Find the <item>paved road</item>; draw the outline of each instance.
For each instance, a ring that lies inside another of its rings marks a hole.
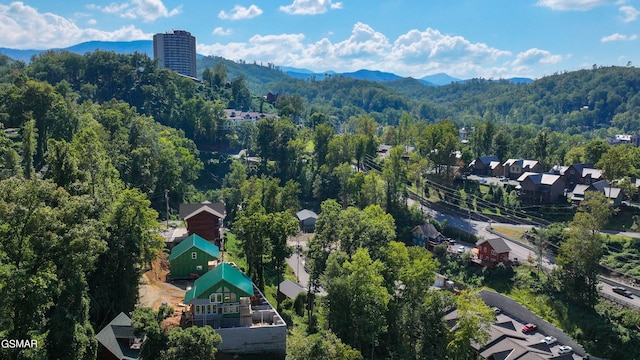
[[[299,284],[304,287],[308,289],[309,275],[304,268],[305,261],[304,257],[300,254],[294,252],[291,257],[287,258],[286,260],[288,264],[293,270],[296,275]]]
[[[612,291],[613,286],[619,286],[619,284],[612,283],[606,279],[601,279],[600,283],[600,291],[602,295],[610,300],[620,304],[626,306],[634,307],[640,309],[640,298],[637,293],[630,298],[624,296],[619,294]],[[634,290],[629,287],[624,287],[630,290]]]
[[[294,248],[294,252],[290,257],[286,259],[287,263],[292,269],[298,280],[298,283],[304,287],[308,288],[309,279],[309,275],[305,269],[305,261],[304,254],[307,248],[307,241],[309,237],[308,234],[288,239],[288,245]],[[301,250],[300,253],[296,250],[299,245]]]
[[[530,255],[535,259],[535,252],[532,247],[490,231],[490,226],[523,227],[530,229],[532,225],[499,224],[473,220],[454,215],[443,213],[421,205],[421,210],[430,216],[441,222],[446,220],[448,225],[486,239],[493,237],[501,237],[508,242],[511,249],[510,260],[517,258],[520,262],[526,261]],[[601,277],[600,285],[601,285],[600,291],[603,296],[622,305],[640,308],[640,290],[636,289],[625,284],[618,283],[611,279],[606,279]],[[622,286],[630,290],[635,295],[631,299],[615,293],[611,290],[613,286]],[[549,270],[554,269],[556,266],[554,257],[546,255],[543,258],[542,268]],[[640,238],[640,233],[611,231],[604,230],[603,233],[616,234],[627,236],[635,238]],[[465,246],[465,251],[470,251],[476,244],[460,243],[456,247],[460,245]],[[409,199],[409,204],[413,204],[413,200]]]
[[[531,229],[532,225],[519,225],[492,223],[474,220],[445,213],[434,210],[425,206],[421,206],[422,211],[440,222],[446,220],[448,225],[452,227],[457,228],[481,238],[487,239],[491,238],[500,237],[508,241],[511,249],[510,256],[510,260],[517,260],[524,263],[530,256],[535,258],[535,251],[531,248],[523,246],[523,244],[504,237],[489,230],[490,225],[501,226],[522,227],[527,229]],[[555,259],[546,255],[543,259],[543,267],[550,269],[555,268]],[[475,247],[475,244],[461,243],[468,250]],[[409,203],[412,204],[413,200],[409,199]]]

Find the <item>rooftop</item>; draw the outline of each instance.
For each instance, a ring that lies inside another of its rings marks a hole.
[[[173,248],[169,257],[170,262],[189,250],[194,247],[195,247],[214,257],[219,260],[220,254],[218,246],[215,245],[204,239],[196,234],[192,234]]]
[[[220,218],[224,218],[226,214],[225,208],[225,204],[221,202],[212,203],[207,201],[199,203],[180,204],[179,211],[179,215],[181,219],[187,220],[193,216],[198,214],[203,211],[206,211],[219,217]]]
[[[310,218],[317,219],[318,215],[314,212],[310,210],[306,209],[304,209],[302,210],[297,212],[296,215],[299,220],[305,220]]]
[[[561,178],[560,175],[556,175],[547,173],[542,173],[526,172],[520,176],[517,180],[519,182],[525,181],[527,178],[535,184],[548,185],[552,185]]]
[[[512,251],[511,250],[511,249],[505,241],[501,238],[492,238],[488,239],[481,239],[475,244],[478,246],[487,243],[498,253],[503,253]]]
[[[138,359],[139,353],[139,345],[141,341],[140,339],[135,337],[133,328],[131,323],[131,319],[124,313],[121,313],[117,316],[96,335],[96,338],[101,345],[119,359],[131,360]]]
[[[223,262],[197,279],[194,283],[192,288],[185,293],[184,302],[185,304],[194,299],[199,297],[213,286],[223,281],[243,292],[245,296],[249,297],[254,295],[254,289],[251,279],[235,267],[229,263]]]

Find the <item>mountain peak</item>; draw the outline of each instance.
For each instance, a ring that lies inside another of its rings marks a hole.
[[[425,81],[435,85],[447,85],[453,82],[458,82],[462,81],[462,79],[456,78],[449,75],[445,73],[438,73],[430,75],[420,78],[419,80]]]

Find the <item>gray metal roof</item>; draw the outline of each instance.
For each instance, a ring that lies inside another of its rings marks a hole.
[[[117,316],[96,335],[96,338],[101,345],[119,359],[124,360],[133,360],[138,359],[139,353],[139,349],[131,349],[128,345],[129,339],[136,339],[130,319],[125,313],[122,312]]]
[[[198,210],[204,211],[205,209],[209,209],[210,213],[212,210],[218,217],[224,218],[226,214],[225,209],[225,203],[220,202],[213,203],[206,201],[201,203],[180,204],[179,209],[179,215],[181,219],[186,219],[190,215],[194,213]]]
[[[442,235],[438,232],[434,225],[430,223],[426,223],[428,224],[419,225],[413,228],[412,232],[416,233],[416,229],[418,231],[426,237],[431,239],[435,239]]]
[[[297,212],[296,215],[299,220],[302,221],[310,218],[317,219],[318,215],[314,212],[312,210],[304,209],[302,210]]]
[[[299,294],[307,291],[303,286],[295,282],[288,280],[283,280],[285,281],[281,282],[279,286],[280,292],[286,296],[291,299],[295,299]]]
[[[511,250],[507,243],[501,238],[493,238],[489,239],[483,239],[479,240],[476,244],[477,246],[481,245],[486,242],[488,242],[492,248],[497,252],[495,253],[501,253],[510,252]]]

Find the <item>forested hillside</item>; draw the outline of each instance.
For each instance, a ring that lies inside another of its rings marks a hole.
[[[407,78],[380,83],[337,76],[327,76],[323,79],[305,81],[288,77],[273,66],[250,65],[224,61],[231,77],[239,73],[250,74],[246,76],[248,87],[264,94],[269,91],[282,94],[300,94],[309,108],[330,112],[345,121],[351,116],[367,112],[383,124],[397,125],[403,109],[419,119],[430,121],[447,117],[462,125],[470,125],[479,120],[490,120],[500,124],[510,125],[514,124],[529,125],[572,134],[586,134],[613,127],[619,132],[632,133],[640,131],[640,121],[637,109],[640,104],[638,92],[640,88],[640,69],[633,67],[594,67],[589,70],[559,73],[544,77],[531,83],[520,84],[505,80],[474,79],[441,86],[427,86],[415,79]],[[221,58],[204,58],[201,63],[213,67]]]

